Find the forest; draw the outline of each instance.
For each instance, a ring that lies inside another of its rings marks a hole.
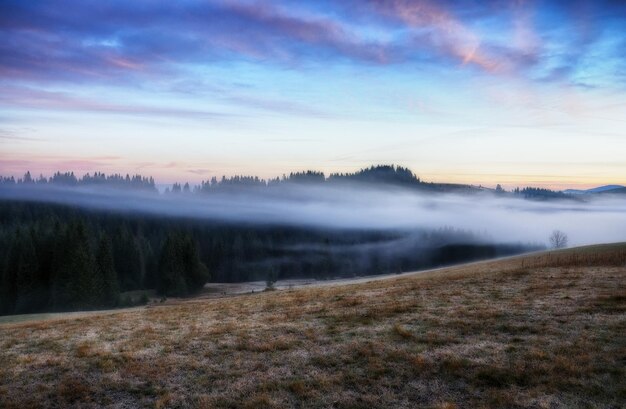
[[[332,173],[327,176],[322,172],[311,170],[295,172],[275,178],[265,179],[254,176],[235,175],[230,177],[222,176],[221,178],[213,177],[193,186],[187,182],[183,183],[174,183],[164,189],[163,194],[208,194],[225,190],[238,189],[272,188],[288,185],[324,185],[361,184],[396,186],[430,192],[450,192],[468,194],[492,190],[481,186],[458,184],[425,182],[409,169],[401,166],[389,165],[375,165],[350,173]],[[88,173],[79,178],[72,172],[57,172],[49,178],[43,176],[33,177],[29,171],[22,178],[6,177],[0,176],[0,186],[7,187],[18,186],[26,186],[103,187],[155,193],[159,193],[154,178],[137,175],[105,174],[100,172]],[[535,200],[562,199],[577,200],[576,196],[548,189],[532,187],[516,188],[508,192],[499,185],[492,192],[499,195],[508,195],[519,198]]]
[[[437,229],[351,229],[252,223],[145,214],[134,212],[83,208],[75,206],[23,200],[1,199],[0,204],[0,314],[9,314],[106,308],[129,305],[128,293],[152,289],[160,297],[184,297],[200,292],[206,282],[236,282],[293,278],[326,279],[408,271],[535,250],[537,246],[522,244],[498,244],[472,232],[445,227]],[[332,176],[328,180],[319,172],[294,173],[270,183],[254,177],[236,177],[210,181],[192,189],[187,185],[176,184],[166,192],[159,193],[152,178],[97,174],[77,178],[71,173],[57,173],[53,177],[33,179],[29,174],[19,180],[2,178],[3,186],[46,185],[94,186],[107,185],[119,189],[131,189],[163,194],[206,193],[231,186],[269,186],[273,183],[326,183],[333,178],[421,185],[421,181],[407,169],[392,167],[369,168],[358,174]]]
[[[186,296],[200,291],[205,281],[230,282],[292,278],[312,278],[323,279],[385,273],[395,273],[476,259],[524,252],[533,248],[523,245],[498,245],[485,243],[471,233],[445,228],[434,231],[395,231],[391,232],[317,229],[280,226],[262,226],[95,211],[50,204],[21,202],[0,202],[1,310],[3,314],[113,307],[121,304],[120,293],[153,288],[162,296]]]

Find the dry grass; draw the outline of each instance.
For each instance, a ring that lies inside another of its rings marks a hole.
[[[249,408],[315,407],[354,408],[391,407],[461,408],[492,407],[564,408],[569,407],[614,408],[626,406],[626,245],[612,245],[527,256],[354,285],[277,291],[220,299],[190,300],[176,304],[49,321],[0,325],[0,407],[194,407],[203,408],[236,407]]]

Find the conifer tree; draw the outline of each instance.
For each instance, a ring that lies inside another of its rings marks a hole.
[[[188,235],[174,234],[170,234],[166,239],[161,253],[157,283],[157,290],[160,294],[172,296],[185,296],[200,289],[206,283],[208,276],[208,272],[206,267],[200,260],[196,245],[192,238]]]
[[[159,271],[157,283],[157,293],[169,296],[183,296],[187,295],[187,289],[183,274],[184,267],[182,264],[180,256],[181,252],[180,247],[180,239],[178,235],[173,234],[168,236],[165,241],[161,254],[159,262]]]
[[[133,235],[128,227],[125,225],[117,229],[114,239],[114,257],[115,269],[119,278],[121,287],[121,291],[128,291],[141,289],[144,276],[144,267],[141,249],[138,242]]]
[[[97,285],[94,272],[94,258],[88,238],[87,229],[83,221],[72,223],[69,227],[64,239],[63,247],[58,254],[59,260],[58,270],[55,279],[55,286],[53,290],[53,302],[56,309],[79,308],[90,307],[96,305],[97,294]]]
[[[13,253],[10,259],[11,269],[15,275],[16,292],[15,309],[15,313],[22,313],[31,312],[37,303],[37,297],[40,296],[37,290],[39,286],[38,279],[38,269],[37,258],[31,235],[27,232],[18,232],[16,241],[13,248]]]
[[[98,280],[101,284],[100,292],[100,304],[108,307],[118,305],[120,293],[117,274],[114,266],[112,245],[108,236],[102,234],[96,255],[96,265]]]
[[[6,262],[4,266],[0,291],[0,307],[5,314],[10,314],[14,312],[17,295],[17,271],[18,257],[16,257],[18,243],[19,231],[17,231],[11,240]]]

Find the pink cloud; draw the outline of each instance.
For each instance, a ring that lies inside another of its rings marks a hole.
[[[0,174],[4,176],[12,176],[21,177],[26,171],[30,171],[33,175],[37,175],[41,174],[49,176],[58,171],[72,171],[79,175],[90,172],[114,169],[118,157],[100,157],[70,158],[54,155],[27,155],[11,154],[10,156],[6,154],[0,154]]]
[[[376,3],[378,11],[403,21],[407,25],[421,33],[427,32],[426,38],[430,38],[430,45],[436,48],[441,53],[452,56],[459,61],[462,65],[473,64],[489,72],[497,72],[505,68],[501,62],[481,47],[482,40],[479,34],[456,18],[449,12],[435,3],[424,1],[391,0],[378,3]]]
[[[101,101],[79,97],[63,92],[50,91],[32,88],[9,86],[0,86],[0,105],[33,109],[76,111],[85,111],[129,115],[147,115],[181,117],[209,118],[214,119],[227,117],[226,114],[215,112],[142,105],[121,104]]]

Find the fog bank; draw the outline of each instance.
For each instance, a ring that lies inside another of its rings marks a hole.
[[[570,245],[577,245],[621,241],[626,241],[626,197],[597,196],[585,201],[564,200],[534,201],[485,193],[461,195],[425,192],[393,187],[370,186],[362,184],[322,186],[296,184],[268,189],[227,189],[207,194],[159,194],[106,188],[21,185],[0,187],[0,199],[46,202],[108,211],[131,212],[172,217],[183,217],[217,221],[288,225],[319,228],[393,230],[436,229],[447,227],[472,231],[500,242],[524,242],[546,243],[551,230],[558,229],[568,233]]]

